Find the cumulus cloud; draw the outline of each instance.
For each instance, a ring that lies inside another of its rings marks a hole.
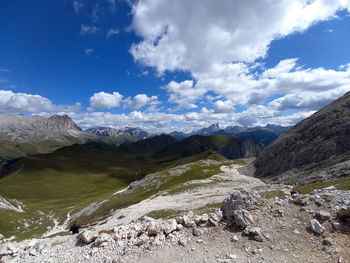
[[[348,67],[345,65],[337,70],[322,68],[306,68],[298,64],[297,58],[284,59],[274,67],[265,69],[263,64],[256,63],[257,59],[266,57],[271,42],[296,32],[302,32],[318,22],[334,19],[340,10],[350,10],[349,1],[339,0],[330,1],[318,0],[309,1],[301,0],[281,0],[272,2],[268,0],[224,0],[219,3],[208,0],[192,1],[139,0],[133,6],[133,15],[132,28],[142,40],[131,47],[130,51],[136,60],[147,66],[154,67],[160,75],[167,71],[184,70],[190,72],[194,80],[179,82],[172,81],[163,88],[168,92],[169,97],[168,101],[178,105],[173,110],[197,108],[197,103],[206,94],[211,92],[220,99],[212,105],[216,114],[220,112],[224,101],[251,107],[255,105],[263,104],[268,98],[276,94],[282,94],[283,97],[269,105],[279,110],[297,109],[307,111],[319,108],[350,90],[350,79]]]
[[[233,109],[234,105],[230,100],[223,101],[221,100],[219,100],[215,102],[213,106],[215,114],[216,113],[228,113],[233,112],[234,108]]]
[[[226,0],[218,2],[209,0],[197,1],[177,0],[179,1],[153,0],[140,0],[133,5],[133,16],[132,29],[144,40],[133,45],[130,51],[136,60],[140,61],[149,66],[155,67],[159,72],[178,70],[188,70],[193,73],[208,71],[209,66],[216,63],[251,62],[266,55],[270,43],[275,39],[283,37],[295,32],[301,32],[318,22],[333,18],[339,10],[348,8],[348,1],[340,0],[329,1],[319,0],[310,1],[300,0],[291,1],[287,0],[272,1],[266,0],[240,0],[236,1]]]
[[[35,95],[24,93],[15,93],[11,91],[7,90],[0,90],[0,113],[29,113],[50,112],[65,111],[69,112],[78,111],[81,106],[79,102],[74,105],[56,105],[52,103],[52,101],[47,98],[43,97],[39,95]]]
[[[120,93],[116,92],[111,93],[102,92],[98,92],[91,96],[89,100],[90,102],[90,106],[89,110],[104,109],[110,109],[119,106],[121,102],[123,97]]]
[[[135,109],[139,109],[147,105],[154,105],[160,104],[160,101],[158,101],[158,97],[156,96],[150,96],[150,97],[145,94],[139,94],[131,98],[129,97],[123,101],[125,109],[126,108]],[[152,111],[156,110],[155,109],[154,107]]]
[[[196,107],[198,106],[193,103],[203,96],[207,91],[206,89],[200,88],[194,86],[194,82],[191,80],[188,80],[180,82],[172,81],[162,88],[167,91],[169,97],[168,101],[171,103],[177,104],[177,107],[173,110],[191,109],[198,108]]]
[[[80,35],[84,36],[85,35],[92,35],[97,33],[99,29],[99,28],[95,26],[91,26],[82,24],[80,30]]]

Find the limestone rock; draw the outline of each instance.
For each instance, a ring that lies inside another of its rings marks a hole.
[[[96,246],[100,246],[104,243],[109,241],[111,238],[112,237],[108,234],[106,233],[102,233],[95,239],[94,243]]]
[[[322,222],[324,222],[330,219],[331,217],[330,213],[329,213],[325,211],[317,211],[315,215],[316,219],[317,219]]]
[[[152,222],[149,222],[147,229],[148,235],[156,235],[164,231],[164,227],[162,223],[163,222],[154,221],[150,221]]]
[[[93,242],[98,238],[99,234],[97,231],[96,231],[85,230],[77,236],[77,239],[81,241],[86,244],[89,244]]]
[[[244,209],[238,209],[233,212],[233,216],[236,224],[238,227],[245,228],[254,222],[253,217],[250,213],[250,212]]]
[[[317,234],[321,235],[324,231],[325,230],[323,226],[321,225],[317,219],[312,219],[310,222],[310,227],[311,231],[312,231]]]
[[[172,232],[176,230],[177,228],[177,223],[175,219],[170,219],[172,220],[168,220],[165,224],[164,229],[164,233],[167,235]]]
[[[241,190],[236,190],[231,193],[228,197],[226,197],[223,203],[222,210],[225,217],[229,218],[234,216],[234,211],[241,208],[242,209],[248,210],[256,208],[256,207],[262,203],[262,200],[260,196],[257,192],[250,190],[243,189]]]
[[[277,138],[263,153],[258,156],[255,163],[256,170],[255,176],[260,177],[277,176],[284,172],[297,169],[304,171],[309,168],[324,166],[328,166],[340,162],[335,157],[347,152],[350,148],[350,91],[327,106],[297,124],[286,133]],[[350,174],[347,168],[344,175]],[[335,176],[339,177],[340,173],[335,173]]]

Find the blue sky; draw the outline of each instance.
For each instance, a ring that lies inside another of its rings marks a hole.
[[[282,0],[272,7],[267,0],[232,1],[223,0],[214,5],[209,1],[189,1],[143,0],[137,1],[115,0],[87,1],[83,0],[29,1],[20,2],[5,0],[0,5],[0,112],[49,115],[54,114],[69,114],[81,127],[104,126],[120,127],[127,126],[138,126],[150,130],[168,131],[173,129],[188,130],[207,126],[217,121],[221,126],[234,125],[264,125],[268,123],[291,125],[308,116],[318,109],[350,90],[350,30],[349,1],[330,1],[326,4],[319,0],[293,2]]]

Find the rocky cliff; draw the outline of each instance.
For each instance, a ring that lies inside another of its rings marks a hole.
[[[60,141],[66,141],[68,137],[85,137],[87,134],[75,124],[71,118],[66,115],[61,116],[59,115],[54,115],[48,118],[36,115],[32,116],[12,114],[0,114],[0,138],[20,143],[31,143],[40,142],[45,140]]]
[[[282,135],[261,154],[257,159],[255,163],[256,170],[255,175],[259,177],[267,177],[276,176],[284,172],[291,170],[296,170],[301,171],[313,169],[322,166],[328,166],[336,164],[339,160],[343,161],[350,158],[348,154],[350,151],[350,91],[343,96],[332,103],[296,125],[288,132]]]

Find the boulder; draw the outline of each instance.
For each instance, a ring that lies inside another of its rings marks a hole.
[[[236,190],[232,192],[229,196],[225,198],[222,208],[223,214],[226,218],[230,218],[234,216],[234,211],[239,209],[243,209],[248,210],[253,209],[260,205],[262,203],[262,199],[260,195],[256,192],[251,190],[242,189],[240,190]]]
[[[106,233],[102,233],[95,239],[94,243],[96,246],[100,246],[104,243],[109,241],[111,238],[112,237],[108,234]]]
[[[310,230],[315,233],[321,235],[324,231],[325,230],[323,226],[321,225],[317,219],[312,219],[310,222]]]
[[[253,217],[250,213],[250,212],[244,209],[238,209],[233,212],[233,216],[236,224],[238,227],[245,228],[254,222]]]
[[[139,236],[135,242],[135,245],[138,246],[140,246],[146,244],[149,240],[149,238],[147,234],[145,233],[143,233],[140,237]]]
[[[194,236],[202,236],[204,232],[203,230],[196,228],[194,228],[192,232]]]
[[[93,242],[98,238],[99,234],[97,231],[96,231],[85,230],[77,236],[77,239],[81,241],[86,244],[89,244]]]
[[[330,219],[331,218],[331,214],[325,211],[317,211],[315,214],[316,219],[317,219],[322,222],[324,222]]]
[[[220,210],[218,210],[214,213],[210,213],[209,218],[209,220],[208,221],[215,226],[217,226],[219,223],[223,218],[223,212]]]
[[[163,226],[162,222],[156,221],[150,221],[147,227],[147,231],[148,235],[156,235],[164,231],[164,224]]]
[[[176,230],[177,228],[177,223],[175,219],[171,219],[171,220],[166,221],[164,228],[164,233],[167,235],[172,232]]]

